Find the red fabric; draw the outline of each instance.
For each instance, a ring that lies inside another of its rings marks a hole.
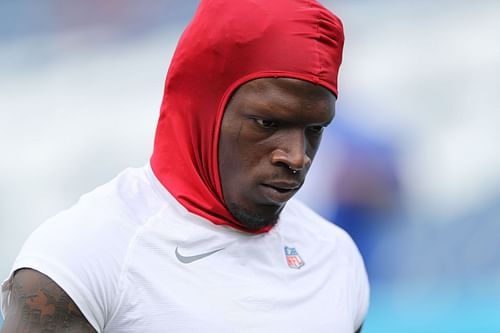
[[[153,171],[163,185],[187,210],[220,225],[228,225],[248,232],[229,212],[224,205],[218,169],[218,142],[220,125],[225,107],[230,96],[240,85],[253,79],[267,77],[287,77],[301,79],[322,85],[337,95],[337,78],[342,56],[344,38],[341,20],[315,1],[309,0],[202,0],[193,19],[184,32],[178,44],[167,75],[151,163]],[[264,228],[253,233],[267,232],[270,228]]]

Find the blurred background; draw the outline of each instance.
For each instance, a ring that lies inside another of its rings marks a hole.
[[[363,331],[367,333],[418,332],[500,332],[500,103],[500,1],[422,0],[337,0],[322,2],[344,20],[346,38],[336,119],[327,131],[307,183],[298,195],[323,215],[348,230],[362,251],[370,277],[372,290],[370,311]],[[194,12],[197,2],[184,0],[144,1],[122,0],[52,1],[0,0],[0,277],[5,278],[24,240],[35,227],[55,213],[74,204],[80,195],[109,180],[125,167],[145,165],[149,157],[166,73],[177,39]]]

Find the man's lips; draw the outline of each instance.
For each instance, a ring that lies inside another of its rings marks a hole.
[[[262,183],[261,186],[264,196],[270,201],[274,203],[280,203],[278,204],[284,203],[290,199],[300,188],[302,184],[301,182],[291,181],[271,181],[273,182]]]

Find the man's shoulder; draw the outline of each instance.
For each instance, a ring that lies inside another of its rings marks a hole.
[[[93,318],[101,327],[105,321],[103,315],[93,309],[108,309],[114,304],[122,271],[136,235],[142,230],[142,226],[155,214],[160,204],[148,180],[147,170],[138,168],[125,170],[109,182],[82,196],[76,204],[42,223],[26,240],[14,264],[11,274],[22,268],[30,268],[48,276],[60,286],[75,302],[87,318]]]
[[[82,195],[76,203],[70,207],[62,211],[45,221],[39,228],[53,228],[64,227],[70,225],[78,229],[82,232],[87,229],[97,228],[91,232],[104,231],[108,228],[121,228],[119,227],[131,228],[138,227],[146,221],[160,207],[160,203],[156,194],[149,182],[147,166],[141,168],[128,168],[124,170],[108,182],[97,187],[91,191]]]
[[[326,232],[328,235],[335,234],[344,234],[345,231],[330,221],[323,217],[303,202],[297,199],[293,199],[288,202],[283,214],[283,218],[290,221],[295,224],[296,223],[300,224],[301,228],[304,228],[308,230],[322,234]]]
[[[83,195],[77,203],[67,211],[76,213],[82,210],[89,211],[88,213],[101,215],[111,217],[115,215],[121,218],[140,219],[147,218],[151,211],[158,207],[158,198],[150,182],[149,170],[147,166],[139,168],[127,168],[110,181]]]
[[[76,204],[43,222],[38,228],[34,230],[24,244],[17,261],[35,257],[41,260],[55,261],[59,260],[61,264],[79,260],[82,267],[86,258],[94,258],[88,261],[110,260],[120,262],[134,236],[151,215],[155,214],[157,202],[148,184],[143,168],[127,169],[109,182],[82,196]],[[112,252],[108,249],[116,249]]]
[[[287,205],[282,215],[285,223],[284,227],[291,232],[298,234],[300,233],[301,237],[305,237],[332,244],[335,244],[335,247],[342,247],[348,249],[350,253],[353,251],[358,252],[357,247],[348,233],[343,229],[320,215],[304,203],[297,199],[291,199]]]

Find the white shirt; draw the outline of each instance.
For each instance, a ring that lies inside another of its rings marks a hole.
[[[29,237],[14,264],[12,271],[22,268],[32,268],[50,277],[73,299],[91,325],[99,332],[228,332],[321,332],[352,333],[362,324],[368,308],[369,288],[363,261],[354,243],[344,231],[325,220],[296,200],[289,200],[277,225],[267,233],[256,235],[244,233],[225,226],[218,226],[189,212],[170,195],[155,177],[149,166],[137,169],[127,169],[110,182],[83,196],[76,205],[45,222]],[[2,309],[5,314],[10,292],[5,282],[2,289]]]

